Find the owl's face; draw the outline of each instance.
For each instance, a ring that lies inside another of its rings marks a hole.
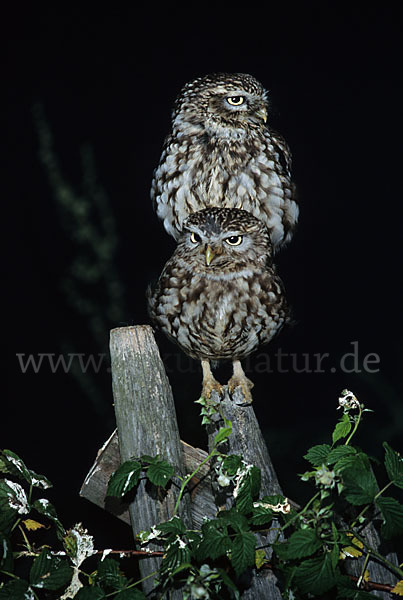
[[[177,123],[182,121],[195,124],[203,123],[207,129],[221,128],[234,129],[263,128],[267,118],[267,93],[259,82],[252,76],[245,74],[212,74],[197,79],[185,85],[176,101],[174,116]]]
[[[190,215],[184,223],[183,231],[179,240],[177,252],[179,256],[186,257],[186,264],[192,265],[192,270],[211,276],[235,276],[242,271],[260,269],[264,268],[271,263],[272,253],[272,248],[268,231],[264,224],[249,213],[240,209],[230,209],[211,207]]]

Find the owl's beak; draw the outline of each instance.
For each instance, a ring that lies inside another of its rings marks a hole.
[[[205,255],[206,265],[209,266],[213,259],[216,253],[213,250],[209,244],[206,248],[205,253]]]
[[[265,124],[267,121],[267,110],[265,106],[263,106],[257,111],[256,115],[264,121]]]

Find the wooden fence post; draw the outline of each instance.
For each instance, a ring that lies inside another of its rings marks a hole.
[[[242,457],[244,461],[257,467],[261,470],[261,495],[269,495],[282,494],[282,492],[252,405],[244,406],[244,399],[239,389],[237,389],[232,400],[227,390],[223,399],[220,404],[220,413],[232,423],[232,433],[226,443],[225,452],[229,454],[236,454]],[[277,578],[270,569],[265,569],[262,573],[250,571],[249,575],[248,588],[242,595],[242,600],[256,600],[260,599],[281,600],[282,596],[277,584]],[[212,451],[214,438],[222,422],[220,418],[208,426],[209,444],[209,450]],[[264,535],[256,534],[260,545],[264,545],[274,541],[277,531]],[[231,499],[227,497],[226,502],[227,509],[231,506]],[[221,495],[218,490],[217,499],[219,504]],[[217,486],[212,489],[217,493]],[[271,554],[267,553],[269,559]],[[272,527],[276,527],[274,522]]]
[[[111,331],[110,344],[112,375],[112,383],[121,459],[123,461],[146,454],[153,456],[159,454],[175,467],[175,472],[184,477],[181,446],[172,393],[151,327],[147,326],[120,327]],[[155,497],[143,480],[140,484],[133,501],[129,507],[132,529],[135,537],[141,530],[151,529],[152,526],[169,519],[172,515],[178,492],[176,486],[170,486],[166,496],[162,500]],[[140,570],[142,577],[150,577],[144,581],[143,588],[146,594],[154,588],[154,578],[150,575],[158,569],[160,559],[152,558],[140,560]],[[188,527],[192,527],[188,497],[181,502],[179,515]],[[175,594],[173,598],[180,598],[182,594]]]

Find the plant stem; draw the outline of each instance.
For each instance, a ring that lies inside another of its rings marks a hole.
[[[172,517],[174,517],[177,513],[179,506],[181,500],[184,492],[187,485],[191,480],[198,472],[202,466],[208,462],[216,453],[216,447],[214,447],[210,454],[201,462],[193,472],[183,479],[182,483],[176,503],[173,512]]]
[[[355,424],[353,429],[346,441],[344,445],[349,445],[350,442],[357,430],[361,419],[362,413],[361,405],[358,405],[359,409],[359,413],[355,421]]]
[[[320,496],[321,492],[319,490],[307,503],[303,508],[301,511],[300,511],[286,523],[280,528],[277,536],[276,541],[277,542],[281,532],[288,528],[297,518],[303,515],[318,496]]]
[[[365,539],[358,534],[354,532],[354,536],[361,542],[362,542],[364,546],[368,552],[370,554],[376,558],[387,567],[391,570],[401,579],[403,579],[403,570],[391,562],[378,552],[372,548],[368,545]]]
[[[359,521],[376,500],[376,499],[384,493],[384,491],[394,483],[390,482],[383,487],[376,495],[372,503],[367,505],[363,509],[359,514],[354,521],[351,526],[352,528],[356,526],[357,521]]]

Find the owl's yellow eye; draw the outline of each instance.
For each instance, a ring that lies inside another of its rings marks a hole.
[[[190,241],[195,244],[199,243],[201,240],[200,236],[194,232],[192,232],[190,236]]]
[[[231,236],[227,238],[225,240],[229,245],[236,246],[241,244],[243,240],[243,236]]]
[[[227,97],[227,101],[230,105],[235,106],[239,106],[243,104],[245,100],[246,99],[242,96],[234,96],[230,97]]]

